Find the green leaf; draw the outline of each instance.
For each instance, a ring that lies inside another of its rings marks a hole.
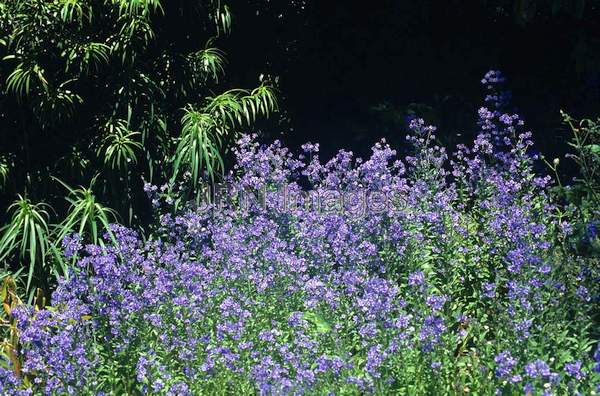
[[[317,333],[324,334],[330,332],[332,328],[330,324],[320,315],[314,312],[310,311],[303,314],[303,318],[315,326]]]
[[[586,150],[596,155],[600,155],[600,145],[596,144],[585,145],[584,147]]]

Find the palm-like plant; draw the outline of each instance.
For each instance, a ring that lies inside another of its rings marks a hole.
[[[197,83],[196,78],[203,78],[202,83],[206,82],[207,78],[211,78],[213,81],[218,82],[219,77],[225,73],[224,67],[226,62],[225,53],[217,48],[211,47],[213,40],[211,39],[207,44],[206,48],[196,52],[193,52],[186,57],[191,71],[190,76],[192,83]]]
[[[119,120],[106,123],[106,134],[100,146],[97,151],[97,155],[103,159],[104,164],[110,165],[111,169],[126,169],[129,163],[137,163],[136,151],[144,149],[142,144],[134,139],[141,133],[128,130],[128,123],[124,120]]]
[[[96,42],[90,42],[73,46],[69,51],[67,57],[67,62],[66,66],[67,70],[77,68],[80,74],[87,74],[92,70],[98,70],[103,64],[107,64],[109,60],[110,47],[104,43]]]
[[[73,80],[69,80],[62,83],[57,87],[49,87],[41,97],[36,98],[33,108],[34,113],[41,122],[48,125],[67,120],[73,115],[76,105],[81,104],[83,100],[80,95],[72,91],[67,87]]]
[[[0,230],[1,234],[0,243],[0,262],[13,257],[23,260],[28,260],[21,268],[27,270],[26,292],[29,292],[31,287],[33,278],[36,271],[46,272],[46,258],[50,248],[48,220],[49,221],[48,205],[44,203],[39,203],[35,204],[25,197],[20,196],[9,208],[10,218],[10,222]]]
[[[100,242],[100,232],[104,230],[109,231],[109,225],[117,220],[118,215],[114,210],[103,205],[97,201],[93,191],[96,178],[91,181],[89,187],[85,187],[73,188],[62,181],[54,178],[68,190],[69,194],[65,199],[70,203],[67,216],[61,223],[57,225],[54,231],[56,236],[55,240],[60,242],[67,235],[75,232],[88,238],[92,243],[97,244]]]
[[[195,110],[190,106],[188,106],[182,119],[183,126],[176,152],[173,165],[173,171],[172,182],[176,178],[182,169],[190,170],[195,188],[201,176],[201,171],[205,168],[211,177],[220,170],[222,170],[224,165],[220,150],[223,136],[222,131],[218,129],[214,119],[210,114]]]
[[[39,65],[35,64],[31,65],[21,62],[16,67],[7,78],[6,82],[7,86],[7,90],[15,94],[20,99],[22,99],[30,94],[33,84],[37,84],[44,90],[46,90],[48,86],[48,82],[44,75],[44,70]],[[6,56],[4,60],[16,59],[16,56]]]
[[[233,89],[213,97],[207,97],[204,111],[214,117],[216,123],[224,128],[229,128],[244,121],[244,116],[249,109],[247,108],[246,103],[241,99],[250,94],[248,91],[241,89]]]
[[[264,85],[252,91],[239,89],[231,90],[214,97],[207,97],[205,106],[199,111],[190,106],[184,109],[185,113],[182,119],[182,131],[174,157],[172,182],[182,170],[189,171],[192,177],[194,187],[196,187],[204,169],[209,177],[213,182],[216,175],[224,169],[222,153],[227,140],[235,137],[234,127],[253,122],[258,115],[268,115],[278,107],[273,89],[268,86]]]

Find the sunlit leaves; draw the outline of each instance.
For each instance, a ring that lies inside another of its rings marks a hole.
[[[190,171],[195,187],[201,175],[202,170],[206,169],[207,173],[212,177],[224,167],[221,152],[221,145],[223,137],[223,130],[220,130],[213,117],[209,114],[194,110],[191,106],[185,108],[185,113],[182,119],[183,126],[180,139],[176,151],[173,168],[173,179],[179,174],[182,169]]]
[[[75,46],[65,53],[67,57],[66,70],[69,71],[69,69],[78,68],[80,74],[86,74],[90,72],[90,68],[96,71],[103,65],[109,62],[110,47],[103,43],[94,42],[80,44]]]
[[[258,114],[268,116],[277,109],[277,100],[275,91],[271,86],[264,84],[253,90],[250,94],[244,98],[246,108],[253,109],[250,112],[246,110],[249,120],[254,120]]]
[[[231,13],[229,7],[220,0],[212,0],[212,2],[215,6],[214,17],[214,21],[217,28],[217,32],[220,34],[222,33],[226,34],[230,33],[231,29],[232,21]]]
[[[137,40],[147,45],[154,37],[154,33],[151,27],[149,21],[145,18],[139,17],[135,17],[128,20],[128,22],[124,24],[121,30],[121,35],[130,41]]]
[[[84,0],[60,0],[60,13],[61,19],[65,22],[77,22],[81,24],[85,19],[87,22],[91,22],[92,16],[91,8],[89,4]]]
[[[325,334],[331,331],[332,327],[322,316],[315,312],[310,311],[303,314],[303,318],[313,325],[316,333],[321,334]]]
[[[97,151],[97,155],[103,159],[104,164],[108,165],[113,169],[124,169],[128,167],[128,164],[137,162],[136,152],[142,150],[143,146],[136,138],[141,135],[139,132],[130,131],[126,120],[117,120],[106,123],[105,127],[105,135],[100,146]]]
[[[227,91],[215,97],[207,97],[206,102],[205,111],[213,115],[222,124],[231,127],[236,124],[249,123],[253,122],[260,115],[268,116],[272,112],[277,109],[276,97],[273,89],[265,84],[251,91],[237,89]]]
[[[74,232],[86,237],[93,243],[98,243],[101,230],[108,230],[110,223],[116,222],[117,216],[115,211],[103,205],[96,200],[93,190],[95,179],[93,179],[88,187],[73,188],[56,178],[68,191],[68,196],[65,198],[70,204],[67,216],[63,222],[56,226],[56,240],[61,241],[67,235]]]
[[[51,87],[47,90],[34,101],[34,110],[39,119],[43,122],[50,121],[62,121],[72,116],[74,113],[76,105],[82,103],[83,99],[76,93],[67,88],[67,85],[73,81],[69,80],[60,84],[57,88]]]
[[[238,89],[230,90],[216,96],[206,98],[205,105],[202,109],[198,110],[191,106],[184,108],[185,113],[182,119],[182,131],[175,154],[173,170],[173,180],[183,170],[190,171],[194,186],[203,175],[202,171],[206,171],[206,175],[212,180],[224,169],[223,159],[221,154],[226,139],[232,137],[234,128],[254,121],[258,115],[268,115],[277,108],[276,99],[272,88],[264,85],[252,91]]]
[[[47,88],[48,82],[44,76],[44,71],[39,65],[27,65],[22,62],[11,72],[6,81],[6,87],[9,92],[11,92],[21,99],[29,95],[34,84],[39,83],[42,88]]]
[[[202,76],[205,81],[209,76],[213,81],[218,82],[220,76],[222,76],[225,72],[224,67],[226,60],[223,51],[216,48],[208,47],[204,49],[188,55],[188,61],[192,69],[199,73],[192,73],[192,79],[198,75]]]
[[[132,64],[136,61],[138,51],[141,49],[146,48],[149,43],[154,39],[155,35],[148,19],[138,16],[132,17],[121,17],[119,20],[121,27],[120,31],[111,47],[111,51],[119,56],[122,62]]]
[[[112,3],[117,6],[119,11],[121,15],[131,16],[138,15],[147,16],[151,13],[159,11],[161,12],[163,11],[160,0],[112,0]]]
[[[48,225],[49,215],[47,211],[48,205],[41,203],[35,204],[25,197],[19,196],[19,199],[14,202],[9,208],[10,218],[10,222],[0,230],[1,234],[0,243],[0,262],[8,259],[14,256],[27,261],[24,265],[27,271],[27,275],[26,290],[29,291],[31,286],[34,273],[38,265],[44,267],[46,262],[46,255],[49,250],[49,232]]]
[[[225,126],[229,127],[242,122],[246,111],[245,103],[242,99],[247,93],[247,91],[240,89],[233,89],[225,92],[217,96],[206,98],[206,105],[204,109],[207,113],[212,115],[215,119],[218,125],[225,127]]]

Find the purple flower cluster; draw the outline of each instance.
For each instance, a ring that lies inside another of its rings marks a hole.
[[[65,238],[65,254],[80,257],[67,279],[62,279],[52,297],[52,307],[38,311],[24,307],[15,312],[19,325],[23,376],[35,391],[45,394],[122,393],[193,395],[227,391],[238,394],[374,393],[433,394],[453,389],[477,389],[480,394],[498,392],[589,392],[598,378],[598,364],[558,335],[584,337],[591,325],[589,297],[598,295],[598,286],[588,281],[592,277],[578,277],[577,284],[566,283],[576,263],[556,245],[564,227],[552,215],[555,207],[547,192],[548,179],[536,176],[530,138],[518,116],[502,112],[507,96],[497,89],[503,78],[498,72],[489,72],[482,81],[489,90],[485,107],[479,111],[479,132],[472,147],[460,146],[452,156],[436,143],[435,129],[419,119],[411,120],[408,140],[414,151],[402,161],[384,140],[374,145],[370,159],[354,158],[353,152],[341,151],[328,162],[320,162],[318,144],[303,145],[304,153],[296,157],[278,142],[262,147],[253,136],[244,136],[235,147],[236,166],[228,177],[234,192],[263,189],[273,194],[296,192],[297,203],[289,210],[279,211],[277,196],[240,211],[235,199],[160,215],[159,229],[144,242],[135,232],[115,225],[103,246],[81,246],[78,237]],[[376,210],[359,219],[349,211],[313,210],[309,197],[303,193],[301,179],[308,179],[314,192],[365,190],[393,195],[395,210]],[[0,379],[0,389],[27,392],[25,381],[9,375]],[[145,186],[159,208],[157,187]]]
[[[66,235],[63,239],[62,243],[63,253],[66,258],[74,257],[82,248],[82,237],[78,234],[74,234],[72,235]]]

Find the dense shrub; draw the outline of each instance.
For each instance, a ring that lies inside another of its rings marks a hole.
[[[471,147],[460,147],[450,160],[444,148],[437,146],[434,128],[415,118],[408,139],[414,151],[402,161],[384,141],[376,144],[368,160],[355,159],[351,152],[343,151],[324,164],[319,161],[317,144],[305,144],[303,154],[296,157],[279,143],[260,146],[251,135],[241,139],[236,148],[237,164],[230,176],[227,196],[171,214],[166,210],[171,200],[166,191],[150,185],[146,188],[161,215],[159,227],[147,241],[120,225],[112,228],[116,242],[82,247],[78,237],[65,238],[65,255],[80,257],[68,279],[62,279],[48,309],[16,308],[23,363],[19,376],[5,370],[0,385],[5,393],[30,394],[30,388],[45,394],[303,394],[396,394],[591,394],[600,381],[600,355],[594,330],[599,292],[597,262],[572,256],[567,241],[571,230],[547,192],[550,180],[533,173],[534,157],[527,153],[532,144],[518,115],[503,113],[505,96],[496,90],[502,76],[490,71],[483,81],[490,91],[479,113],[479,135]]]
[[[148,222],[150,209],[143,190],[142,178],[155,183],[186,183],[191,191],[200,179],[220,176],[225,166],[225,153],[236,139],[236,131],[277,110],[276,95],[268,76],[260,77],[260,85],[251,90],[233,89],[225,74],[227,57],[219,47],[233,26],[229,6],[225,0],[196,1],[124,0],[99,1],[85,0],[0,0],[0,70],[2,91],[0,101],[0,280],[10,274],[22,284],[31,301],[37,287],[47,290],[55,286],[55,273],[62,274],[64,265],[54,252],[65,233],[78,232],[88,242],[97,243],[109,220],[140,228]]]

